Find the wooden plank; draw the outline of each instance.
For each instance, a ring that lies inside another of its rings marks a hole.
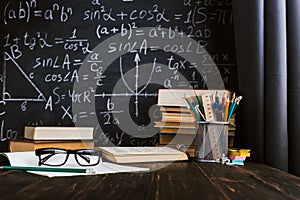
[[[199,168],[215,185],[226,199],[245,199],[243,198],[252,199],[300,199],[300,192],[299,188],[300,184],[300,178],[279,170],[270,167],[266,165],[250,162],[246,162],[244,166],[230,166],[213,163],[197,163]]]

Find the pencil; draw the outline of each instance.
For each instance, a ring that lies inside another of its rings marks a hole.
[[[234,108],[236,105],[236,101],[234,101],[232,105],[230,107],[227,120],[229,122],[230,119],[233,113],[234,109]]]
[[[230,101],[229,96],[226,101],[225,111],[223,121],[226,122],[227,122],[229,107]]]
[[[198,110],[198,112],[201,116],[204,121],[206,120],[206,119],[204,115],[199,108],[199,105],[196,105],[195,108],[197,112]]]
[[[0,166],[0,170],[14,170],[31,171],[40,171],[57,172],[64,172],[81,173],[86,173],[90,170],[79,168],[62,168],[56,167],[58,168],[50,167],[40,167],[22,166]]]
[[[195,108],[191,102],[189,98],[189,96],[188,98],[185,94],[184,97],[190,108],[192,112],[193,114],[194,112],[194,118],[196,121],[200,121],[201,120],[201,116],[200,115],[195,109]]]
[[[234,103],[235,97],[236,96],[235,92],[234,92],[231,99],[231,104]]]
[[[241,102],[242,96],[238,96],[240,97],[237,97],[236,102],[236,104],[234,108],[233,113],[235,112],[237,107],[238,107],[240,100]]]
[[[203,104],[199,95],[198,96],[194,90],[194,93],[197,99],[199,106],[200,111],[204,113]]]
[[[235,111],[239,103],[242,98],[242,96],[240,96],[236,98],[229,110],[228,118],[228,122]]]

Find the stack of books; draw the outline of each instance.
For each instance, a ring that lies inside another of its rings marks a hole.
[[[24,131],[24,139],[14,140],[9,141],[9,151],[14,152],[33,151],[39,148],[60,148],[73,149],[90,148],[94,148],[93,133],[93,127],[61,127],[39,126],[40,127],[32,126],[25,126]]]
[[[194,90],[186,90],[176,89],[172,90],[166,89],[160,89],[159,91],[157,104],[160,108],[161,116],[161,121],[155,122],[155,127],[160,127],[158,146],[167,146],[175,148],[178,148],[178,144],[179,146],[184,147],[184,151],[189,154],[190,157],[194,157],[195,147],[194,141],[196,130],[196,126],[194,118],[187,105],[184,99],[184,95],[188,93],[192,95],[194,94]]]
[[[193,117],[190,111],[186,107],[178,106],[164,106],[160,105],[160,109],[162,117],[161,121],[155,122],[155,127],[160,127],[158,146],[164,146],[168,145],[176,149],[178,144],[183,145],[187,148],[186,151],[192,158],[194,155],[194,145],[195,129],[195,125]]]

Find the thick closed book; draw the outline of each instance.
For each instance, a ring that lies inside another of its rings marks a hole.
[[[187,154],[179,150],[168,147],[94,147],[100,149],[103,153],[104,158],[113,162],[120,163],[133,163],[152,162],[156,162],[177,161],[188,160],[188,158]]]
[[[93,140],[93,127],[66,127],[36,126],[25,126],[24,133],[24,138],[32,140]]]
[[[206,93],[213,94],[217,94],[215,93],[222,95],[224,94],[224,91],[228,96],[230,93],[230,92],[226,90],[212,90],[198,89],[192,90],[194,89],[159,89],[158,99],[157,104],[158,106],[171,107],[179,106],[180,107],[186,107],[188,106],[184,98],[186,96],[193,97],[191,96],[199,95],[199,96]]]
[[[9,146],[10,152],[15,152],[34,151],[35,149],[44,148],[58,148],[73,149],[92,148],[94,147],[94,141],[92,140],[66,140],[56,141],[52,140],[47,141],[43,140],[38,141],[34,140],[12,140],[9,142]]]

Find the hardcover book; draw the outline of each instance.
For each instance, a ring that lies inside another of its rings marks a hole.
[[[156,162],[177,161],[188,160],[188,156],[183,152],[179,151],[179,150],[168,147],[94,147],[100,149],[103,153],[103,157],[108,160],[113,162],[120,163],[131,163],[152,162]]]
[[[67,140],[53,141],[55,140],[50,141],[46,141],[38,140],[40,141],[30,140],[11,140],[9,143],[9,148],[10,152],[15,152],[34,151],[35,149],[42,148],[60,148],[73,149],[92,148],[94,147],[94,141],[92,140]]]
[[[32,140],[93,140],[93,127],[66,127],[36,126],[25,126],[24,133],[24,138]]]

